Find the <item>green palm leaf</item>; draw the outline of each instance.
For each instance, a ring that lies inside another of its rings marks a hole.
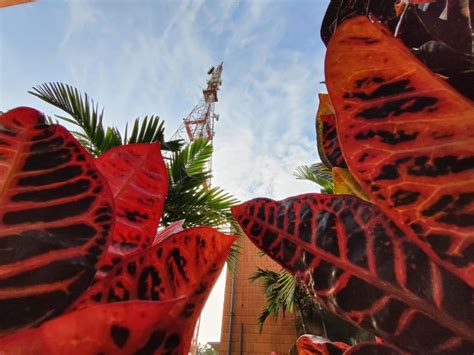
[[[70,117],[56,115],[57,118],[80,128],[78,131],[72,131],[72,133],[88,151],[96,157],[110,148],[124,144],[137,143],[145,143],[160,142],[163,150],[176,151],[180,149],[183,143],[180,139],[166,142],[164,138],[164,123],[156,116],[145,117],[143,121],[137,118],[134,122],[130,137],[128,137],[128,126],[123,139],[118,129],[114,127],[103,128],[103,109],[99,111],[99,107],[86,93],[82,94],[78,89],[66,84],[60,83],[44,83],[32,89],[29,93],[54,106],[66,112]]]
[[[100,111],[98,105],[85,93],[83,96],[75,87],[60,83],[45,83],[32,89],[29,93],[68,113],[70,117],[56,115],[57,118],[79,127],[81,131],[72,131],[73,135],[78,139],[83,146],[96,156],[110,148],[121,144],[122,139],[119,131],[115,128],[110,128],[104,129],[103,122],[103,109]]]
[[[305,165],[298,166],[295,171],[294,174],[295,177],[300,180],[306,180],[311,181],[315,183],[321,187],[321,192],[330,194],[334,193],[334,189],[332,179],[332,175],[331,170],[327,169],[323,164],[316,163],[309,167]]]
[[[185,220],[184,227],[191,227],[203,225],[211,226],[224,232],[229,232],[229,228],[233,233],[241,235],[241,230],[238,224],[234,219],[229,209],[239,201],[219,187],[209,187],[207,183],[212,176],[209,165],[213,151],[211,143],[204,139],[197,139],[179,151],[172,154],[167,164],[169,183],[169,188],[161,223],[166,226],[178,220]],[[228,259],[228,267],[234,271],[239,251],[234,244]]]
[[[62,110],[67,113],[69,117],[57,115],[56,117],[79,128],[79,130],[72,132],[84,147],[96,156],[115,146],[124,144],[160,142],[163,150],[167,150],[172,152],[171,156],[166,157],[169,182],[169,190],[162,217],[161,225],[166,226],[177,220],[185,219],[185,228],[207,225],[228,233],[230,227],[233,233],[242,234],[241,229],[230,213],[230,207],[239,202],[219,187],[210,187],[206,184],[212,176],[210,166],[213,151],[211,143],[204,139],[198,139],[183,148],[183,140],[164,141],[164,123],[156,116],[147,116],[143,119],[135,119],[130,130],[127,124],[123,137],[115,127],[109,128],[104,128],[103,121],[103,110],[99,111],[98,105],[91,100],[87,94],[82,94],[74,87],[60,83],[45,83],[32,89],[30,93]],[[231,251],[228,261],[230,269],[235,268],[238,252],[235,246]]]
[[[296,294],[299,287],[296,284],[294,277],[286,271],[275,272],[267,269],[258,268],[256,272],[250,276],[250,281],[253,282],[261,280],[263,284],[263,288],[266,300],[265,306],[258,318],[258,328],[260,333],[262,332],[265,322],[270,315],[272,315],[277,319],[280,311],[284,317],[286,311],[294,312],[296,307]]]
[[[149,117],[147,116],[140,122],[139,118],[135,119],[132,129],[130,133],[130,137],[128,137],[128,122],[126,126],[123,142],[124,144],[160,142],[162,149],[174,152],[178,151],[183,146],[184,142],[180,140],[165,141],[164,132],[164,122],[157,116],[153,115]]]

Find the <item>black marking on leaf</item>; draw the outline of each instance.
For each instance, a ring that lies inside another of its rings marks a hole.
[[[78,200],[57,205],[37,208],[25,209],[17,211],[4,213],[3,224],[12,225],[24,223],[49,222],[60,220],[86,212],[97,198],[94,196],[89,196]]]
[[[416,191],[405,190],[403,189],[399,189],[390,196],[390,198],[394,205],[394,207],[404,206],[405,205],[409,205],[415,203],[420,195],[420,193]]]
[[[339,217],[343,224],[346,237],[347,252],[347,256],[350,261],[359,266],[368,269],[367,248],[367,243],[365,233],[361,227],[356,221],[354,217],[353,213],[351,209],[346,208],[341,212]]]
[[[299,214],[300,221],[298,227],[298,238],[304,241],[304,242],[311,243],[312,237],[313,232],[312,225],[313,214],[311,206],[306,202],[302,204],[300,209]]]
[[[364,310],[372,307],[374,303],[378,301],[385,294],[381,290],[361,279],[353,275],[342,290],[336,294],[337,305],[343,310],[347,312]]]
[[[40,141],[36,143],[33,143],[30,147],[30,152],[34,153],[37,152],[41,152],[51,150],[58,148],[60,148],[64,143],[64,138],[59,136],[57,136],[53,138],[48,140]]]
[[[110,333],[113,341],[118,347],[122,349],[126,343],[130,334],[130,332],[128,328],[116,325],[112,325]]]
[[[89,242],[96,234],[98,230],[87,224],[74,224],[63,227],[48,228],[39,230],[35,229],[23,231],[18,234],[7,235],[0,238],[0,258],[4,264],[8,264],[21,261],[29,258],[61,249],[79,247]]]
[[[402,245],[405,256],[406,282],[407,288],[415,294],[430,302],[433,302],[431,276],[431,269],[430,260],[426,254],[418,247],[414,244],[406,242]]]
[[[317,215],[316,236],[316,246],[336,256],[340,256],[339,250],[337,234],[336,227],[336,216],[332,213],[324,210],[320,210]]]
[[[383,307],[373,315],[374,320],[375,320],[378,327],[379,328],[387,333],[394,334],[397,328],[400,318],[403,313],[407,308],[405,304],[395,299],[391,298]]]
[[[474,156],[462,158],[452,155],[447,155],[449,156],[437,157],[433,159],[427,156],[420,156],[413,159],[413,163],[406,168],[409,175],[435,177],[447,175],[451,173],[460,173],[469,170],[474,169]]]
[[[269,230],[266,230],[262,238],[262,247],[266,250],[268,250],[273,242],[277,239],[278,235],[278,234]]]
[[[60,166],[66,163],[71,161],[72,155],[69,149],[62,148],[54,151],[49,151],[32,154],[29,155],[26,160],[22,169],[23,171],[27,172],[39,170],[43,170],[55,168]]]
[[[156,269],[152,266],[148,266],[143,269],[138,280],[137,289],[138,298],[144,300],[159,300],[160,298],[159,288],[162,282],[162,280],[159,274]]]
[[[375,181],[384,180],[396,180],[400,178],[400,177],[397,166],[393,164],[387,164],[382,167],[382,170],[379,175],[374,178]]]
[[[401,80],[389,83],[385,83],[376,88],[373,92],[369,94],[362,92],[352,92],[354,93],[344,95],[345,98],[356,98],[364,101],[376,99],[381,98],[388,96],[398,95],[414,91],[415,90],[413,87],[409,87],[410,80],[406,79]],[[360,88],[362,86],[361,81],[357,81],[355,86]]]
[[[376,270],[378,275],[382,280],[390,282],[392,284],[397,285],[398,283],[396,279],[395,268],[395,256],[393,243],[390,238],[384,226],[380,224],[376,224],[373,231],[374,235],[373,244],[373,248],[375,259]]]
[[[343,270],[332,264],[324,260],[321,260],[318,266],[313,270],[312,275],[315,290],[319,291],[322,290],[326,290],[332,287],[336,283],[338,279],[342,274]]]
[[[89,180],[85,179],[81,179],[57,187],[41,190],[33,190],[16,194],[11,197],[11,201],[16,202],[46,202],[64,198],[79,195],[87,192],[91,184]]]
[[[386,102],[381,105],[365,109],[356,114],[356,117],[367,119],[381,119],[389,117],[390,115],[399,116],[405,113],[415,113],[424,111],[426,108],[430,108],[434,106],[438,103],[438,99],[434,97],[418,96],[400,99],[398,99]]]
[[[166,333],[162,331],[154,331],[150,336],[146,344],[141,348],[135,352],[135,355],[147,355],[154,354],[156,350],[160,347],[164,340],[166,335]]]
[[[369,130],[365,132],[359,132],[355,137],[356,140],[366,140],[371,139],[378,136],[382,139],[382,142],[391,145],[395,145],[415,140],[418,136],[419,132],[416,132],[409,134],[402,130],[398,132],[394,133],[389,131],[379,130]]]
[[[169,335],[165,342],[165,347],[167,350],[171,350],[179,346],[181,339],[179,335],[179,334],[176,333]]]

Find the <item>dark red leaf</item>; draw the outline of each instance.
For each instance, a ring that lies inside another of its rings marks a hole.
[[[73,305],[70,309],[81,309],[94,304],[133,300],[143,300],[164,301],[177,298],[184,297],[186,302],[179,314],[183,330],[183,338],[191,339],[195,324],[215,282],[216,282],[235,237],[228,236],[208,227],[195,227],[170,236],[156,245],[144,251],[138,252],[125,258],[105,277],[94,285]]]
[[[292,273],[297,275],[319,301],[326,305],[328,309],[379,336],[388,342],[416,353],[420,348],[429,353],[458,354],[459,349],[474,349],[474,310],[472,306],[473,290],[463,281],[436,264],[375,206],[353,196],[343,196],[308,194],[277,201],[262,198],[253,200],[232,208],[232,213],[254,244]]]
[[[186,353],[188,344],[181,337],[182,326],[174,313],[182,307],[183,300],[178,299],[164,302],[137,301],[98,305],[64,315],[49,321],[37,328],[21,330],[0,340],[0,353],[9,355],[48,354],[54,355],[59,354],[75,355],[92,354],[170,354],[181,355]]]
[[[347,168],[339,144],[336,125],[334,109],[328,94],[319,94],[319,104],[316,119],[317,142],[319,155],[324,164],[329,168],[336,167]]]
[[[364,342],[353,346],[346,351],[343,355],[408,355],[408,353],[400,351],[394,347],[384,344],[370,343]]]
[[[182,231],[185,220],[179,220],[175,222],[174,222],[167,227],[163,230],[158,232],[154,239],[153,244],[154,245],[158,244],[160,242],[166,238],[172,235]]]
[[[116,212],[116,228],[109,248],[96,276],[96,279],[100,279],[115,265],[119,263],[122,257],[136,251],[145,249],[151,245],[159,224],[168,187],[168,181],[166,167],[162,157],[159,143],[151,144],[133,144],[112,148],[98,158],[96,163],[99,169],[107,179],[114,195]]]
[[[107,183],[95,167],[94,160],[71,135],[66,129],[58,125],[46,125],[44,116],[32,108],[17,108],[0,116],[0,335],[16,329],[37,324],[60,313],[89,286],[95,272],[95,267],[107,242],[107,238],[113,227],[113,199]]]
[[[310,335],[306,334],[299,337],[296,344],[297,347],[298,355],[342,355],[349,347],[347,344],[339,342],[332,342],[327,339],[318,336]]]
[[[358,17],[342,24],[329,44],[326,60],[326,80],[329,92],[336,111],[339,139],[344,156],[351,172],[368,194],[371,200],[393,219],[404,232],[409,236],[432,258],[465,280],[470,286],[474,286],[474,173],[474,105],[459,94],[415,59],[402,43],[390,36],[383,27],[363,17]]]

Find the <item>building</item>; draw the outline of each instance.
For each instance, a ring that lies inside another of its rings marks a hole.
[[[297,337],[295,325],[295,316],[288,312],[285,317],[279,317],[276,321],[272,315],[266,321],[262,334],[258,333],[258,318],[265,304],[265,300],[262,290],[262,286],[260,282],[250,283],[249,278],[256,271],[257,267],[270,269],[276,271],[282,268],[267,256],[262,256],[259,251],[246,237],[242,237],[239,243],[241,247],[238,266],[234,278],[234,288],[231,275],[227,274],[225,295],[219,355],[236,354],[269,355],[273,352],[277,354],[287,354],[296,341]],[[231,306],[233,302],[233,313],[231,313]],[[232,301],[232,288],[234,290]],[[228,337],[230,331],[232,336]]]

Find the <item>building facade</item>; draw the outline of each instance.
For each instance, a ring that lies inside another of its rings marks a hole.
[[[251,283],[249,278],[257,269],[257,267],[269,269],[277,272],[282,268],[266,256],[262,256],[256,248],[247,238],[242,237],[239,242],[241,247],[237,269],[234,276],[234,285],[232,285],[232,276],[227,272],[226,286],[219,354],[224,355],[230,354],[234,355],[241,354],[264,355],[277,354],[287,354],[295,343],[297,338],[295,323],[295,316],[288,312],[284,318],[280,316],[276,321],[271,315],[265,323],[262,334],[258,330],[258,318],[265,305],[265,299],[262,289],[262,284],[258,281]]]

